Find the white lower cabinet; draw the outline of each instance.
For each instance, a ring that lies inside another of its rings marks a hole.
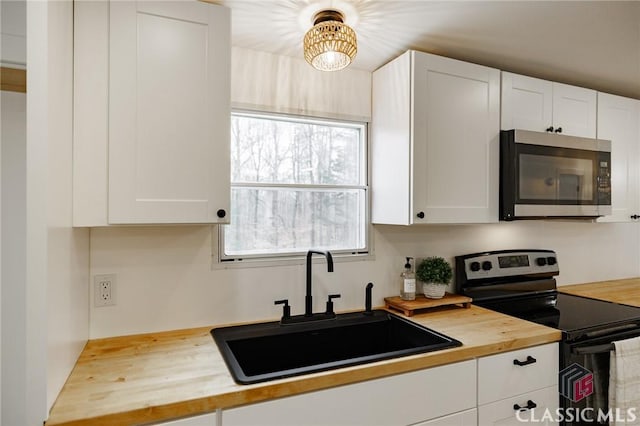
[[[557,342],[484,357],[478,359],[478,405],[484,404],[531,391],[557,385],[559,360],[559,348]]]
[[[559,405],[559,397],[557,384],[559,364],[559,348],[557,343],[553,343],[499,354],[478,359],[478,424],[483,426],[488,425],[520,425],[524,422],[540,424],[555,424],[549,416],[555,416],[555,412]]]
[[[478,425],[477,413],[477,409],[473,409],[445,416],[435,419],[423,422],[411,426],[474,426]]]
[[[263,426],[348,425],[376,426],[428,424],[421,423],[432,419],[444,421],[443,416],[474,409],[476,405],[476,360],[470,360],[388,377],[255,404],[222,411],[222,426],[259,425]],[[437,425],[451,424],[458,425],[473,425],[477,423],[458,423],[463,420],[453,416],[450,423],[433,423]],[[468,414],[463,416],[468,422]]]
[[[202,415],[194,416],[165,422],[155,423],[151,424],[154,426],[217,426],[217,415],[215,412]]]
[[[478,424],[482,426],[488,426],[492,425],[501,426],[520,425],[528,423],[533,424],[550,425],[558,423],[552,421],[559,404],[559,398],[557,385],[515,396],[481,406],[478,409]]]
[[[557,390],[559,350],[557,342],[427,369],[254,404],[222,411],[219,426],[296,426],[321,425],[344,426],[348,425],[385,426],[389,425],[434,426],[459,426],[520,425],[524,422],[551,425],[559,404],[559,395]]]

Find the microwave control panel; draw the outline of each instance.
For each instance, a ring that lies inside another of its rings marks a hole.
[[[600,152],[598,160],[599,172],[598,171],[597,181],[598,205],[611,205],[611,154],[607,152]]]

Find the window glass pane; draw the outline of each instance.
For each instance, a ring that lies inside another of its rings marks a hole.
[[[257,183],[299,184],[358,185],[364,184],[364,170],[361,162],[363,147],[361,132],[363,127],[344,124],[287,120],[268,117],[241,115],[233,115],[231,129],[232,136],[231,149],[231,181],[237,183]]]
[[[310,248],[354,250],[366,247],[364,210],[366,203],[365,189],[323,190],[308,190],[297,188],[239,188],[232,188],[232,224],[224,227],[225,255],[241,255],[296,252],[305,251]]]

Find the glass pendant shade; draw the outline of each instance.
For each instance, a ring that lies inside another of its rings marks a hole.
[[[333,10],[320,11],[316,16],[314,21],[314,25],[306,34],[304,38],[304,55],[306,60],[315,68],[322,71],[335,71],[340,70],[348,66],[353,60],[357,52],[357,40],[355,31],[347,25],[343,23],[343,17],[341,13]]]

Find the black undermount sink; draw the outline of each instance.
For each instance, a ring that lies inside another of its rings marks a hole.
[[[241,384],[255,383],[393,358],[461,346],[461,342],[383,310],[372,310],[366,316],[364,312],[341,314],[330,320],[282,325],[278,322],[273,322],[217,328],[210,330],[235,381]]]

